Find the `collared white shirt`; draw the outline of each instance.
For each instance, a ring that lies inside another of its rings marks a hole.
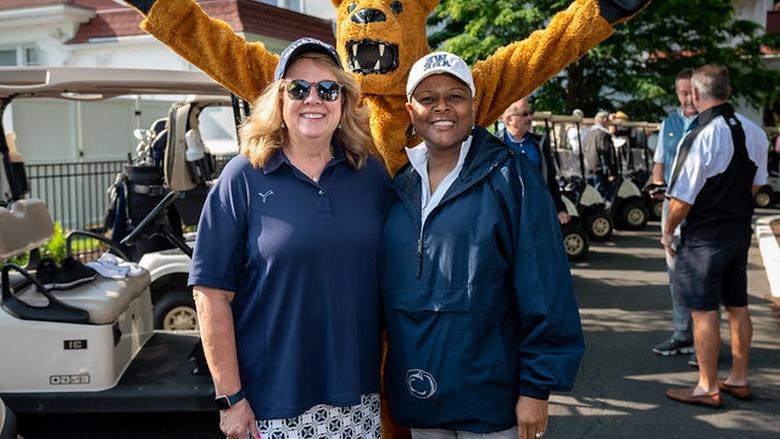
[[[678,199],[688,204],[694,204],[696,198],[708,179],[725,172],[731,162],[734,152],[734,145],[729,126],[724,116],[718,116],[704,128],[694,140],[689,153],[683,164],[675,162],[675,166],[683,166],[673,188],[669,189],[668,196]],[[758,167],[753,180],[753,185],[763,186],[767,180],[767,161],[769,141],[763,129],[739,113],[734,113],[741,124],[745,134],[745,144],[749,159]],[[684,138],[689,136],[689,131]]]
[[[439,205],[445,194],[462,170],[464,163],[472,142],[473,136],[469,136],[461,145],[458,161],[456,165],[453,169],[439,184],[432,195],[430,191],[430,182],[428,172],[429,153],[427,147],[424,142],[413,148],[405,148],[408,157],[411,165],[419,175],[421,179],[421,199],[422,225],[425,221],[432,210]]]

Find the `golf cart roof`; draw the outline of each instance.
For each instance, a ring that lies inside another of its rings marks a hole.
[[[227,91],[203,73],[187,71],[136,69],[66,67],[0,67],[0,98],[15,97],[50,97],[89,101],[98,100],[120,95],[190,94],[205,95],[227,95]]]

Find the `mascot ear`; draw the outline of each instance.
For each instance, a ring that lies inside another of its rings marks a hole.
[[[338,9],[340,5],[343,1],[344,0],[331,0],[332,3],[336,9]]]
[[[421,3],[423,7],[426,12],[426,14],[430,14],[437,6],[439,4],[439,0],[422,0]]]

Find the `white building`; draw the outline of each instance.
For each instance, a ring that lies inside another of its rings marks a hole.
[[[0,0],[0,66],[27,65],[98,67],[122,67],[185,70],[195,68],[138,27],[143,16],[122,2],[113,0]],[[3,116],[4,127],[16,133],[18,148],[27,163],[40,163],[121,159],[134,149],[136,141],[131,134],[133,128],[147,126],[154,120],[167,114],[168,103],[118,98],[107,105],[60,101],[20,102],[12,105]],[[332,20],[336,12],[330,0],[211,0],[200,5],[210,15],[224,20],[249,41],[262,41],[269,50],[278,52],[290,42],[302,36],[311,36],[334,43]]]

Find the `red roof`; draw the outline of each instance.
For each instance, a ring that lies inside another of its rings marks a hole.
[[[0,0],[0,10],[5,10],[27,8],[31,8],[54,5],[58,4],[76,6],[81,6],[86,8],[98,10],[122,8],[123,7],[112,0]]]
[[[304,36],[310,36],[334,44],[335,42],[330,21],[325,20],[251,0],[204,0],[198,2],[206,13],[213,17],[226,21],[237,32],[246,32],[291,41]],[[94,38],[111,38],[146,34],[138,27],[143,17],[133,9],[121,6],[112,0],[0,0],[0,10],[31,8],[60,4],[80,7],[96,11],[96,16],[88,22],[81,25],[76,34],[68,43],[73,44],[87,43]]]

